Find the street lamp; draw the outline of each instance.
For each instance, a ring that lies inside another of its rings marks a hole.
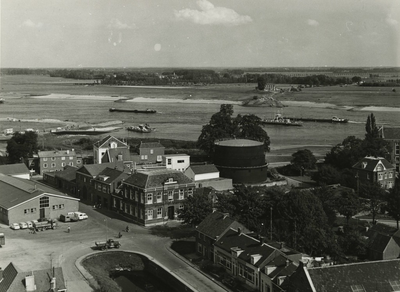
[[[272,242],[272,212],[273,208],[271,207],[270,207],[270,239]]]

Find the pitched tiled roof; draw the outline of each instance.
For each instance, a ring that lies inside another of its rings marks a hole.
[[[358,169],[370,171],[374,171],[374,170],[378,164],[378,163],[382,163],[386,169],[394,169],[395,167],[391,164],[384,158],[380,157],[366,157],[362,159],[354,165],[353,164],[353,168]]]
[[[0,281],[0,292],[7,292],[12,285],[17,276],[19,272],[19,269],[12,263],[11,263],[4,269],[3,274],[3,279],[4,280]]]
[[[374,225],[370,228],[369,229],[367,233],[367,237],[371,236],[374,233],[378,233],[382,234],[396,237],[400,237],[400,229],[399,231],[396,227],[392,227],[388,225],[379,223]]]
[[[22,174],[30,173],[29,169],[27,167],[24,163],[16,163],[18,164],[14,164],[0,165],[0,173],[1,173],[9,175]]]
[[[38,157],[46,157],[44,158],[52,157],[69,156],[76,156],[76,155],[75,151],[71,150],[57,150],[53,151],[39,151],[38,153]]]
[[[274,252],[278,256],[280,253],[274,248],[266,244],[261,244],[260,241],[241,232],[240,234],[237,230],[230,229],[220,238],[215,242],[215,246],[220,248],[230,253],[232,248],[238,248],[244,251],[237,257],[240,259],[248,263],[251,263],[251,255],[261,255],[260,259],[252,266],[260,267],[266,259],[270,257]]]
[[[53,277],[56,279],[55,284],[56,287],[54,291],[58,291],[66,289],[62,268],[59,267],[52,269],[39,270],[26,272],[22,272],[11,263],[10,263],[5,270],[3,274],[4,280],[0,282],[0,292],[25,292],[26,290],[25,277],[33,275],[34,279],[34,283],[36,287],[36,291],[51,291],[51,280]],[[7,275],[12,273],[12,277]],[[10,278],[12,280],[10,283]]]
[[[76,180],[76,173],[78,169],[77,167],[71,166],[66,166],[63,171],[58,171],[54,173],[54,176],[67,181],[72,181]]]
[[[108,155],[104,155],[102,159],[102,162],[113,162],[118,161],[118,156],[121,155],[123,161],[127,161],[130,160],[130,153],[128,148],[113,148],[108,150]]]
[[[321,268],[313,268],[307,269],[316,291],[336,292],[339,291],[352,291],[351,286],[354,285],[362,285],[366,292],[382,292],[393,291],[389,281],[400,281],[400,259],[395,260],[379,261],[358,263],[343,265],[330,266]]]
[[[199,174],[212,173],[218,172],[220,171],[216,168],[214,164],[207,164],[203,165],[191,165],[190,167],[195,174]]]
[[[400,127],[392,127],[382,126],[380,129],[380,133],[382,137],[383,138],[389,140],[400,140]]]
[[[387,235],[379,234],[381,233],[377,233],[375,234],[369,238],[368,244],[368,248],[371,250],[381,253],[383,253],[388,245],[391,239],[391,237]]]
[[[117,180],[119,181],[127,178],[131,175],[118,169],[113,168],[109,168],[107,167],[101,172],[99,174],[95,179],[109,184]],[[105,178],[105,180],[103,179],[101,178]]]
[[[161,143],[157,142],[141,142],[139,148],[165,148]]]
[[[18,205],[26,202],[44,194],[51,194],[64,197],[70,199],[74,200],[78,200],[78,199],[70,197],[46,185],[40,183],[36,181],[26,180],[8,176],[0,175],[0,188],[2,192],[0,198],[0,206],[6,209],[10,209]]]
[[[94,143],[94,146],[99,148],[100,147],[104,146],[104,144],[108,142],[110,140],[112,140],[118,143],[119,144],[123,144],[121,145],[126,146],[128,145],[124,142],[113,136],[109,135],[107,136],[101,140]]]
[[[107,167],[114,168],[116,167],[121,170],[124,169],[124,165],[122,161],[117,161],[119,162],[114,162],[98,164],[86,164],[79,168],[77,172],[84,173],[90,175],[94,177],[96,176]]]
[[[232,228],[237,230],[238,226],[245,233],[249,232],[249,230],[228,215],[217,211],[215,211],[207,216],[197,227],[197,231],[200,232],[213,239],[215,239],[228,229]]]
[[[159,187],[163,187],[166,181],[167,181],[171,178],[179,184],[179,185],[184,184],[192,184],[194,185],[193,181],[181,172],[176,170],[168,169],[157,169],[155,170],[141,171],[133,174],[125,180],[125,183],[133,185],[143,189]]]

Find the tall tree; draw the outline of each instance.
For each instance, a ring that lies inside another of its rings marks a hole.
[[[260,118],[254,115],[245,115],[243,116],[239,115],[234,119],[232,118],[233,112],[233,106],[229,104],[221,104],[220,111],[212,116],[209,123],[203,126],[202,131],[197,142],[198,147],[203,150],[211,157],[212,157],[214,150],[214,144],[216,140],[227,138],[239,138],[256,140],[264,143],[264,148],[269,151],[270,140],[268,135],[261,126],[260,122]]]
[[[325,164],[320,167],[318,171],[313,173],[312,175],[312,179],[316,181],[321,185],[327,185],[336,184],[340,182],[341,180],[341,174],[337,169],[332,166],[328,164]]]
[[[293,159],[292,157],[291,163],[299,169],[302,173],[303,174],[304,169],[313,169],[315,166],[317,160],[311,151],[307,149],[303,149],[305,150],[298,150],[296,153],[292,154]]]
[[[360,189],[360,196],[366,199],[365,204],[365,209],[370,212],[370,213],[372,217],[372,222],[375,223],[376,221],[376,216],[381,209],[383,203],[385,199],[385,191],[384,191],[379,183],[373,182],[375,183],[369,183],[361,184]]]
[[[182,220],[185,224],[189,224],[193,226],[197,225],[202,221],[203,221],[205,217],[211,213],[213,209],[212,205],[212,201],[208,194],[204,193],[196,193],[192,196],[188,196],[183,203],[183,209],[178,209],[178,218]]]
[[[365,138],[362,145],[365,154],[367,155],[379,157],[388,157],[391,150],[389,142],[380,137],[378,128],[376,122],[375,116],[371,113],[368,117],[366,123],[366,131]]]
[[[396,179],[395,186],[392,188],[387,196],[387,209],[388,213],[392,218],[396,220],[397,225],[397,229],[399,229],[400,213],[400,179]]]
[[[37,133],[33,132],[26,132],[23,134],[17,131],[11,138],[11,139],[7,141],[7,145],[6,149],[8,154],[8,163],[15,163],[22,162],[26,158],[33,157],[33,154],[37,153],[38,149],[38,142],[37,144],[38,137]]]
[[[358,196],[355,192],[351,191],[345,191],[341,192],[339,201],[337,207],[337,211],[342,215],[346,217],[347,226],[349,223],[349,219],[353,216],[359,211],[360,207],[359,197]]]
[[[339,169],[350,168],[362,158],[365,157],[365,154],[362,146],[363,140],[359,139],[354,136],[349,136],[340,143],[335,146],[326,154],[325,159],[325,163],[333,166]]]
[[[264,90],[266,86],[267,83],[265,77],[263,76],[259,76],[257,79],[257,89],[260,90]]]

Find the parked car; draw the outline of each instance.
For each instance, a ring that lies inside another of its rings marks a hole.
[[[11,229],[15,230],[19,230],[20,228],[19,224],[17,223],[12,223],[10,226]]]
[[[28,227],[29,226],[25,223],[27,222],[19,222],[20,229],[27,229]]]
[[[33,223],[31,221],[27,221],[26,223],[29,229],[33,228]]]
[[[60,221],[65,222],[70,222],[72,218],[74,215],[65,214],[61,214],[60,217]]]
[[[85,213],[79,212],[75,212],[74,215],[75,219],[79,220],[83,220],[88,219],[88,215]]]

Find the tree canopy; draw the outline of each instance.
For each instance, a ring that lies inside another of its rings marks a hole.
[[[250,115],[239,115],[235,118],[232,117],[233,113],[233,105],[227,104],[222,104],[219,112],[212,115],[209,123],[203,126],[202,131],[198,139],[197,144],[198,147],[203,150],[210,156],[214,153],[214,142],[221,139],[234,138],[238,138],[249,139],[259,141],[264,143],[264,147],[266,151],[269,151],[270,139],[268,135],[262,127],[260,118],[252,114]]]
[[[311,151],[307,149],[303,149],[305,150],[299,150],[293,154],[292,155],[293,159],[292,157],[291,163],[299,168],[304,169],[313,169],[315,166],[317,160]]]
[[[192,196],[188,196],[185,200],[183,204],[183,209],[178,209],[178,218],[182,220],[185,224],[189,224],[195,226],[202,222],[206,216],[212,212],[213,207],[212,201],[207,193],[196,193]]]
[[[8,154],[8,163],[17,163],[22,162],[22,160],[26,158],[33,157],[33,153],[37,153],[38,149],[38,142],[37,144],[38,137],[37,133],[28,131],[23,134],[19,132],[14,133],[10,140],[7,141],[7,145],[6,149]]]

